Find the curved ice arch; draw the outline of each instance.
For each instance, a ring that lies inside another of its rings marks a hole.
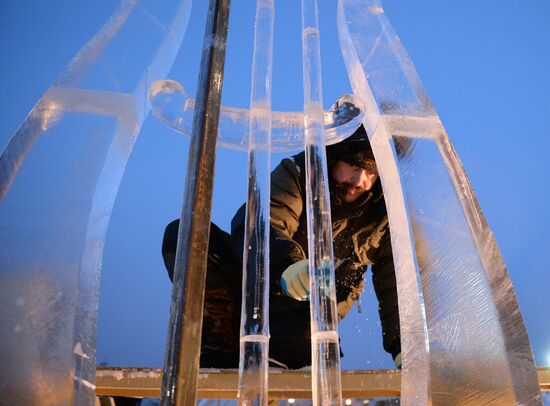
[[[4,328],[0,329],[0,386],[5,404],[64,404],[93,405],[95,400],[95,342],[100,277],[104,243],[113,206],[126,164],[150,107],[146,101],[146,91],[154,80],[166,77],[178,52],[189,21],[192,0],[168,0],[161,2],[140,2],[136,0],[122,0],[111,17],[96,34],[75,56],[54,83],[41,98],[0,154],[0,319]],[[142,37],[151,37],[150,41],[142,42]],[[142,36],[130,35],[139,31]]]
[[[191,134],[195,100],[189,96],[182,84],[173,80],[157,80],[150,88],[149,97],[154,115],[165,124],[179,133],[187,135]],[[364,105],[360,98],[354,95],[348,94],[339,97],[329,110],[324,112],[325,142],[328,145],[336,143],[346,138],[356,130],[364,119]],[[281,112],[273,111],[272,116],[272,131],[271,148],[273,152],[282,152],[298,150],[304,150],[304,117],[303,112]],[[218,146],[244,151],[248,151],[249,119],[249,109],[221,106]]]
[[[405,404],[452,404],[457,403],[486,404],[542,404],[534,362],[527,334],[509,276],[493,235],[484,217],[463,167],[407,53],[384,13],[380,0],[338,0],[338,28],[341,47],[353,91],[361,97],[366,106],[365,125],[377,162],[388,211],[398,293],[403,363],[401,386],[401,401]]]

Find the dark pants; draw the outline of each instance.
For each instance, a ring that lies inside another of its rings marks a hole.
[[[239,344],[242,277],[242,265],[233,253],[230,235],[211,223],[209,244],[201,348],[200,366],[207,368],[238,368],[239,360]],[[270,301],[270,357],[294,369],[303,367],[311,364],[310,326],[309,302],[300,302],[285,296],[271,296]],[[175,220],[166,227],[162,249],[163,258],[170,278],[172,280],[175,261],[179,220]]]

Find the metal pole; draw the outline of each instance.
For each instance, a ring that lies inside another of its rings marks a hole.
[[[230,0],[210,0],[206,27],[193,123],[192,138],[179,231],[166,355],[163,373],[161,405],[195,405],[199,363],[208,247],[210,226],[215,155],[223,78]]]

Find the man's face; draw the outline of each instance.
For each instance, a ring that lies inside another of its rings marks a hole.
[[[370,172],[363,168],[349,164],[343,161],[337,161],[332,171],[332,178],[336,183],[341,197],[343,201],[348,203],[353,202],[365,193],[371,189],[378,178],[378,174]]]

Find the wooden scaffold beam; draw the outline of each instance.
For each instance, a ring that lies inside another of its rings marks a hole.
[[[96,372],[96,396],[118,396],[159,398],[162,373],[161,368],[145,368],[103,367],[99,366]],[[344,397],[353,398],[399,397],[400,393],[401,376],[398,370],[343,370],[342,375],[342,392]],[[309,371],[270,370],[269,377],[269,399],[282,399],[293,398],[300,399],[311,398],[311,376]],[[238,370],[208,369],[200,369],[198,383],[197,398],[224,399],[236,399],[237,395],[238,375]],[[538,367],[537,372],[538,381],[541,391],[550,391],[550,367]]]

